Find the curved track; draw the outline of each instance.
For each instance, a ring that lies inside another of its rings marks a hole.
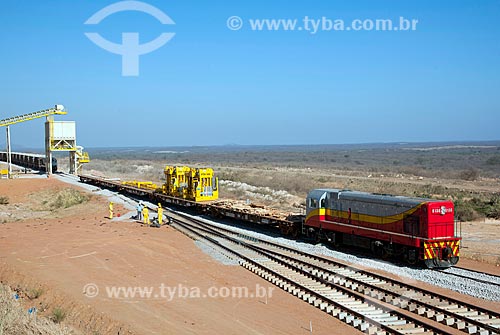
[[[500,333],[500,314],[410,285],[328,259],[274,243],[252,237],[178,213],[181,219],[174,220],[175,225],[192,237],[205,239],[217,247],[240,258],[240,264],[250,270],[273,282],[277,285],[328,312],[337,311],[333,315],[363,331],[393,333],[443,333],[460,331],[470,334],[479,334],[484,335]],[[370,314],[379,316],[370,319]],[[338,301],[348,302],[339,305]],[[345,315],[352,316],[344,320]]]

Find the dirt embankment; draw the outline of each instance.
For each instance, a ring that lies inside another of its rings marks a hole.
[[[64,315],[59,324],[74,328],[73,333],[96,334],[284,334],[307,332],[311,322],[316,334],[334,334],[357,333],[353,329],[237,266],[223,266],[198,249],[191,240],[170,227],[148,228],[129,220],[107,220],[108,199],[86,193],[88,200],[66,208],[62,207],[52,210],[40,208],[47,193],[54,195],[67,188],[77,189],[53,179],[19,180],[0,181],[0,193],[9,197],[9,204],[0,206],[0,212],[12,213],[0,227],[0,281],[19,293],[24,308],[37,307],[40,316],[53,319],[60,314]],[[253,296],[208,297],[203,295],[211,288],[217,292],[245,287]],[[133,297],[124,290],[152,289],[152,295],[137,291]],[[185,294],[186,289],[190,292],[199,290],[201,296]],[[123,208],[116,206],[114,211],[125,213]],[[268,298],[257,293],[264,290]]]

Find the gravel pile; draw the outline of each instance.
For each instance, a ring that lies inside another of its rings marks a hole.
[[[274,238],[267,235],[218,223],[205,218],[200,218],[212,224],[227,228],[246,235],[277,243],[309,253],[327,256],[346,262],[361,266],[385,271],[402,277],[402,282],[411,285],[418,286],[418,280],[444,288],[475,297],[493,301],[500,301],[500,290],[498,290],[498,286],[461,278],[458,281],[456,276],[448,275],[444,272],[426,269],[419,269],[396,265],[382,260],[370,259],[338,251],[332,250],[322,245],[315,245],[307,243],[295,241],[280,237]],[[491,281],[491,279],[484,279],[486,275],[467,271],[467,276],[480,279]],[[453,269],[450,271],[460,271],[460,269]]]

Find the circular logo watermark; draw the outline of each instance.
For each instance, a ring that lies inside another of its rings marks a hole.
[[[99,293],[99,289],[97,285],[93,283],[88,283],[90,284],[86,284],[83,288],[83,294],[88,298],[93,298],[97,297]]]
[[[232,16],[228,18],[226,23],[228,28],[231,30],[239,30],[242,28],[243,24],[243,20],[238,16]]]

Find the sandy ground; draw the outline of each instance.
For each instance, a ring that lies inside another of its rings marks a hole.
[[[497,266],[498,272],[500,275],[500,252],[499,248],[500,244],[500,220],[483,219],[479,221],[467,222],[461,223],[462,241],[461,251],[462,260],[470,260],[483,262],[493,264]],[[464,266],[463,262],[460,266]]]
[[[10,212],[0,227],[0,280],[25,295],[35,288],[43,288],[41,296],[32,300],[26,299],[27,306],[35,305],[48,316],[54,307],[61,307],[69,313],[65,321],[84,333],[115,334],[135,333],[140,334],[307,334],[311,323],[315,334],[333,334],[356,333],[354,329],[343,324],[332,317],[282,291],[241,267],[222,265],[198,249],[190,239],[169,227],[157,229],[144,227],[132,221],[111,221],[107,219],[107,199],[94,195],[89,202],[53,212],[39,212],[39,216],[23,215],[38,203],[37,195],[48,190],[73,187],[54,179],[0,180],[0,194],[9,196],[9,205],[0,205],[0,212]],[[219,298],[197,297],[212,287],[224,294],[224,288],[247,287],[250,293],[256,293],[257,285],[269,293],[268,298]],[[152,287],[154,291],[150,298],[144,297],[125,298],[123,291],[114,297],[108,294],[111,287]],[[124,214],[127,210],[116,205],[115,212]],[[185,296],[186,289],[193,293],[191,298]],[[100,291],[94,298],[96,287]]]

